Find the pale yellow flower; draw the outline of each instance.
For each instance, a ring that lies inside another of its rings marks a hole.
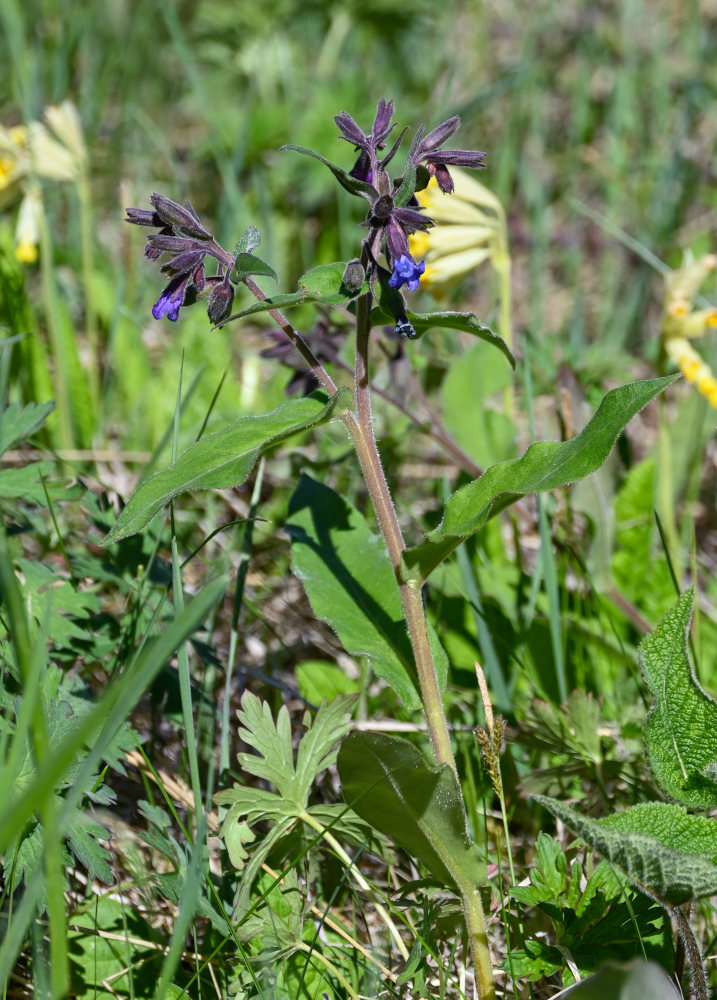
[[[469,174],[456,168],[450,168],[455,190],[450,194],[444,194],[433,177],[425,189],[417,192],[417,198],[436,225],[427,232],[418,232],[409,236],[409,246],[412,256],[425,259],[426,269],[420,280],[423,287],[439,285],[474,270],[487,260],[491,259],[498,270],[507,259],[504,212],[501,204],[492,192]]]
[[[662,332],[662,340],[666,354],[713,407],[717,408],[717,381],[710,367],[688,341],[704,336],[708,329],[717,328],[717,308],[693,309],[693,299],[707,275],[717,267],[717,257],[708,254],[696,260],[688,252],[681,268],[668,273],[665,279],[665,293]]]
[[[66,101],[56,107],[48,107],[43,115],[47,124],[34,120],[26,126],[5,127],[0,124],[0,210],[22,198],[16,229],[17,241],[15,256],[24,263],[34,263],[37,258],[40,214],[42,210],[41,195],[35,179],[77,182],[85,171],[87,154],[78,113],[70,101]]]

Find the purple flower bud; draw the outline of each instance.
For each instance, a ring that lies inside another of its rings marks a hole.
[[[132,224],[153,227],[160,227],[164,224],[156,211],[134,208],[126,208],[127,218],[124,220]]]
[[[422,215],[420,210],[407,207],[399,207],[394,210],[393,215],[410,234],[418,230],[423,231],[428,230],[433,224],[430,219]]]
[[[178,254],[162,266],[160,270],[164,273],[173,274],[186,273],[194,270],[202,261],[205,255],[202,250],[195,250],[189,252]]]
[[[425,272],[425,262],[423,261],[416,263],[410,255],[405,254],[397,260],[394,260],[394,269],[388,283],[391,288],[398,289],[405,283],[411,292],[419,288],[420,281],[420,276]]]
[[[354,258],[348,261],[344,270],[342,277],[342,283],[350,292],[357,293],[361,288],[365,279],[365,270],[359,258]]]
[[[192,275],[192,283],[198,292],[200,293],[205,289],[206,279],[204,269],[200,263],[200,266],[196,267]]]
[[[454,116],[438,126],[430,132],[422,139],[419,149],[419,155],[431,151],[435,150],[440,146],[458,130],[462,121],[459,116]]]
[[[390,254],[391,260],[395,262],[409,255],[409,248],[407,235],[404,229],[395,218],[390,218],[386,226],[386,242]]]
[[[163,252],[178,253],[182,253],[199,249],[204,250],[203,245],[194,239],[184,237],[180,237],[165,233],[149,234],[147,237],[147,243]]]
[[[341,133],[341,137],[345,139],[356,147],[368,150],[369,147],[367,138],[352,117],[347,112],[343,111],[334,117],[334,120]]]
[[[234,289],[230,282],[226,278],[222,281],[215,284],[209,296],[207,312],[210,320],[213,325],[219,324],[229,316],[234,298]]]
[[[394,103],[392,99],[387,102],[382,97],[378,103],[377,109],[373,124],[372,136],[377,149],[384,140],[385,140],[392,130],[391,120],[394,112]]]
[[[163,195],[152,193],[150,200],[161,220],[168,225],[180,230],[189,235],[204,239],[211,239],[211,237],[196,219],[192,212]]]

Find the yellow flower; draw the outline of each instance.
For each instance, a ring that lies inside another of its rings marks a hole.
[[[87,154],[78,114],[72,103],[66,100],[61,105],[48,107],[44,114],[45,122],[33,121],[26,126],[5,127],[0,124],[0,210],[22,198],[16,229],[17,241],[15,257],[24,264],[36,261],[40,214],[42,210],[41,197],[35,178],[43,178],[54,181],[79,181],[85,170]]]
[[[665,293],[662,330],[662,340],[666,354],[681,370],[687,380],[695,384],[697,389],[710,403],[713,407],[717,408],[717,380],[707,362],[694,350],[689,341],[703,336],[708,329],[717,327],[717,308],[693,309],[693,299],[707,275],[717,267],[717,257],[707,254],[697,260],[688,252],[681,268],[668,273],[665,279]]]
[[[472,271],[490,258],[497,269],[507,258],[507,246],[503,208],[495,195],[466,172],[452,168],[451,173],[455,185],[453,194],[442,193],[434,177],[427,187],[417,193],[417,198],[436,225],[427,232],[419,232],[409,236],[409,246],[412,256],[424,258],[426,267],[421,279],[421,286],[439,285]]]

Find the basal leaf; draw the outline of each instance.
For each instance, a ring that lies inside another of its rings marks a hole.
[[[329,399],[325,393],[317,392],[306,398],[286,400],[270,413],[259,416],[242,416],[220,430],[201,439],[180,455],[174,465],[157,473],[141,483],[102,544],[108,545],[138,532],[168,503],[178,495],[189,490],[232,487],[245,480],[260,455],[289,437],[331,419],[337,410],[348,404],[351,395],[348,390],[341,389]]]
[[[562,994],[565,1000],[623,1000],[682,1000],[681,994],[662,968],[654,962],[646,962],[636,959],[627,964],[607,963],[598,972],[572,987]]]
[[[643,675],[655,699],[644,723],[644,741],[649,764],[656,780],[672,799],[697,810],[711,810],[717,808],[717,704],[702,688],[697,679],[688,654],[688,636],[693,604],[693,592],[690,588],[674,608],[665,615],[655,630],[642,641],[639,652]]]
[[[448,765],[437,768],[430,767],[418,749],[405,740],[376,733],[352,732],[343,742],[338,758],[338,767],[344,798],[358,815],[398,843],[410,854],[421,861],[441,883],[466,891],[485,882],[486,870],[482,857],[468,836],[462,798],[454,773]]]
[[[625,426],[634,415],[679,375],[628,384],[608,392],[591,420],[577,436],[566,442],[539,442],[531,445],[521,457],[503,462],[489,468],[483,475],[449,497],[446,503],[441,524],[418,545],[408,549],[404,555],[404,576],[408,579],[425,579],[436,566],[463,541],[480,529],[486,522],[526,494],[554,489],[584,478],[602,465]]]
[[[304,475],[291,499],[286,527],[292,539],[292,569],[304,584],[316,616],[330,623],[349,654],[368,657],[375,672],[390,684],[409,708],[417,709],[421,706],[414,659],[403,616],[403,609],[397,582],[383,539],[370,531],[363,517],[342,497],[329,488]],[[447,658],[435,633],[431,629],[431,641],[441,686],[445,685],[447,673]]]
[[[28,438],[44,424],[47,418],[56,406],[53,400],[45,403],[29,403],[23,406],[20,402],[10,403],[0,415],[0,455],[18,443]]]
[[[678,904],[717,893],[717,820],[690,815],[681,806],[656,802],[641,804],[602,819],[590,818],[552,798],[536,794],[533,799],[562,821],[592,847],[621,869],[637,885],[668,904]]]

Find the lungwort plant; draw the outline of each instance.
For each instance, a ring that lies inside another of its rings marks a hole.
[[[427,622],[422,590],[431,572],[490,520],[530,492],[552,490],[590,475],[604,462],[627,422],[676,376],[627,384],[608,392],[584,429],[569,441],[535,443],[520,457],[494,466],[447,497],[440,523],[424,537],[404,541],[400,505],[390,494],[372,423],[371,345],[382,327],[410,343],[438,328],[466,331],[493,346],[512,367],[516,364],[508,345],[470,312],[414,312],[405,295],[419,288],[426,264],[412,254],[410,238],[430,231],[433,222],[420,194],[434,177],[442,199],[452,198],[451,166],[478,169],[484,166],[484,153],[443,147],[460,127],[454,116],[427,133],[421,125],[402,154],[407,128],[396,132],[393,102],[381,100],[368,133],[344,111],[334,118],[341,136],[354,150],[354,160],[344,168],[312,150],[292,145],[283,148],[323,162],[346,194],[365,203],[363,233],[355,258],[313,268],[301,277],[296,288],[270,295],[258,284],[261,279],[277,280],[272,268],[255,253],[261,238],[250,226],[230,253],[220,245],[191,208],[154,193],[150,209],[128,208],[128,222],[148,228],[146,255],[159,263],[167,281],[153,309],[154,316],[176,321],[182,309],[203,301],[214,329],[265,312],[299,355],[318,388],[303,398],[291,398],[264,415],[242,416],[192,445],[168,467],[142,482],[121,513],[106,542],[116,541],[143,529],[163,507],[188,490],[233,487],[247,479],[258,459],[290,438],[331,421],[341,423],[355,451],[380,531],[375,535],[360,512],[326,484],[303,475],[288,503],[287,527],[291,537],[293,570],[303,582],[316,615],[330,624],[350,654],[368,659],[375,673],[394,689],[408,709],[421,710],[427,722],[431,745],[421,749],[406,740],[354,730],[343,741],[337,760],[343,793],[355,819],[311,811],[304,785],[318,767],[307,768],[304,736],[294,771],[286,717],[272,724],[251,700],[243,704],[242,724],[264,760],[242,756],[243,769],[270,780],[277,792],[223,791],[221,801],[230,806],[222,832],[236,866],[245,867],[244,878],[253,877],[265,850],[251,850],[253,820],[273,817],[275,840],[302,824],[328,839],[335,822],[341,835],[356,834],[358,818],[402,846],[461,902],[478,997],[494,998],[493,972],[481,892],[487,878],[484,853],[468,823],[443,701],[450,666],[440,638]],[[289,321],[286,311],[311,302],[318,306],[325,328],[344,327],[347,314],[355,323],[355,357],[350,385],[343,366],[322,360],[320,345]],[[337,707],[335,724],[325,734],[337,740],[348,729]],[[331,709],[323,708],[310,733],[324,732]],[[622,835],[606,827],[604,837]]]

